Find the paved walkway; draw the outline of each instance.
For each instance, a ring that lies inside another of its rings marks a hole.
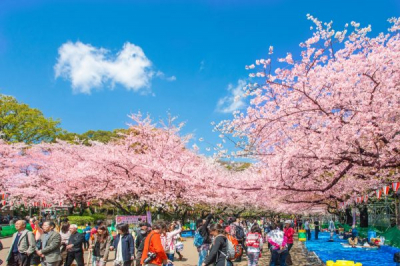
[[[198,257],[197,251],[193,244],[193,239],[188,237],[184,243],[184,249],[182,253],[184,257],[183,261],[175,261],[174,264],[176,266],[192,266],[197,265],[197,261]],[[307,266],[306,260],[304,255],[299,241],[295,241],[295,243],[291,251],[292,260],[294,266]],[[4,245],[4,249],[0,253],[0,259],[5,261],[7,253],[11,244],[11,238],[0,239]],[[260,257],[259,265],[264,266],[269,264],[270,256],[270,252],[265,248],[261,258]],[[115,257],[115,252],[110,252],[109,261],[106,266],[112,266],[113,264],[112,262]],[[239,263],[234,263],[235,266],[247,266],[247,260],[244,255],[243,261]],[[89,252],[85,252],[85,262],[87,261],[88,253]]]

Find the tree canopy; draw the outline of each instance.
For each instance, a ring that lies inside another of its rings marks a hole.
[[[45,142],[51,142],[55,140],[58,135],[63,131],[59,126],[60,122],[59,120],[54,120],[51,118],[46,118],[39,109],[29,107],[29,105],[18,102],[13,96],[0,95],[0,138],[8,142],[23,142],[27,144]]]

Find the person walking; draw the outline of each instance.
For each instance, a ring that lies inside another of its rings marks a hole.
[[[268,242],[270,243],[271,247],[271,253],[272,251],[271,257],[270,266],[275,266],[279,258],[280,266],[286,266],[286,258],[288,254],[287,247],[287,239],[283,232],[280,228],[282,227],[280,226],[274,226],[275,229],[268,233]]]
[[[84,266],[83,247],[84,239],[84,235],[80,233],[77,232],[77,225],[75,224],[71,224],[69,228],[69,229],[71,233],[70,237],[68,241],[68,245],[66,247],[67,253],[67,257],[64,266],[70,266],[73,262],[75,260],[77,264],[77,266]]]
[[[168,259],[172,262],[174,261],[175,249],[175,236],[179,235],[179,234],[182,230],[182,228],[179,222],[175,223],[171,223],[168,227],[167,231],[163,234],[161,234],[161,240],[163,247],[166,252]]]
[[[149,229],[149,226],[147,222],[141,222],[139,225],[139,229],[137,233],[137,236],[135,240],[136,256],[136,266],[141,266],[141,263],[140,263],[144,246],[144,241],[146,238],[149,232],[148,227]]]
[[[61,255],[60,249],[61,245],[61,235],[53,230],[56,226],[54,222],[50,221],[45,221],[43,224],[43,233],[41,236],[41,249],[37,249],[36,253],[41,259],[41,266],[59,266],[62,260]]]
[[[6,260],[9,266],[29,266],[32,256],[36,249],[36,243],[35,238],[32,232],[28,231],[26,228],[26,220],[18,220],[15,224],[15,228],[17,232],[13,234],[12,243],[7,256]]]
[[[310,240],[311,240],[311,232],[310,227],[309,220],[306,220],[304,224],[304,228],[306,231],[307,235],[307,239]]]
[[[333,242],[333,237],[336,229],[335,224],[332,219],[331,219],[329,223],[328,230],[329,232],[330,230],[330,240],[328,241]]]
[[[263,246],[263,241],[262,232],[260,227],[258,224],[254,224],[251,228],[249,233],[246,236],[247,255],[248,259],[248,266],[257,266],[259,258],[260,258]]]
[[[211,243],[210,233],[208,227],[214,215],[210,214],[209,214],[206,219],[206,220],[199,219],[196,223],[197,230],[196,234],[197,234],[202,238],[202,242],[201,245],[197,246],[196,245],[197,249],[199,255],[198,266],[202,265],[204,260],[208,253]]]
[[[91,228],[90,223],[87,223],[85,229],[83,229],[84,239],[84,250],[88,250],[89,248],[89,243],[91,231]]]
[[[224,229],[221,225],[217,224],[213,224],[210,228],[210,234],[214,237],[214,241],[213,242],[209,253],[204,260],[202,264],[202,266],[214,265],[217,266],[233,266],[232,262],[228,259],[228,241],[225,235],[226,234]]]
[[[287,239],[288,255],[286,260],[286,264],[288,265],[292,265],[293,264],[291,258],[290,251],[293,246],[294,241],[293,240],[294,232],[295,234],[294,229],[290,220],[286,220],[285,223],[284,231],[284,235]]]
[[[145,239],[144,244],[143,253],[141,259],[141,265],[165,265],[168,263],[168,259],[164,249],[161,242],[161,234],[163,229],[166,229],[162,221],[156,221],[152,226],[152,230]]]
[[[93,237],[94,238],[90,246],[90,250],[92,251],[92,266],[105,266],[107,262],[110,248],[112,240],[111,236],[110,236],[106,226],[102,225],[103,226],[98,227],[97,232]]]
[[[114,240],[111,250],[115,250],[115,260],[114,264],[117,265],[130,266],[135,258],[135,249],[133,236],[129,233],[129,225],[123,223],[118,225],[117,224],[117,228],[118,234]]]
[[[61,247],[60,249],[61,253],[61,257],[62,259],[60,265],[61,265],[66,262],[67,255],[67,251],[66,247],[68,243],[71,233],[69,230],[70,225],[68,221],[63,221],[61,225],[60,231],[61,241]]]
[[[43,233],[42,225],[44,224],[37,219],[34,219],[33,222],[34,226],[32,232],[34,234],[36,243],[36,249],[40,249],[42,245],[41,241],[41,237],[44,232]],[[41,260],[40,256],[37,255],[35,251],[32,255],[31,261],[30,264],[32,266],[36,266],[40,264]]]

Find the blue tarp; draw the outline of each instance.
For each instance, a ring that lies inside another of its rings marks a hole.
[[[359,248],[346,248],[341,245],[341,243],[347,243],[347,241],[339,239],[337,235],[334,236],[334,242],[328,242],[330,235],[329,233],[319,233],[319,239],[315,241],[314,234],[311,241],[306,241],[306,246],[309,251],[314,251],[324,263],[329,260],[348,260],[362,263],[363,266],[395,266],[396,264],[393,260],[393,254],[400,251],[400,249],[398,248],[387,246],[383,246],[378,249],[374,250],[365,249]]]

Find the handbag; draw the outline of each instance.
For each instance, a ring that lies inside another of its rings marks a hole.
[[[175,246],[177,252],[178,250],[178,252],[183,251],[184,247],[184,245],[181,241],[177,241],[177,242]]]

